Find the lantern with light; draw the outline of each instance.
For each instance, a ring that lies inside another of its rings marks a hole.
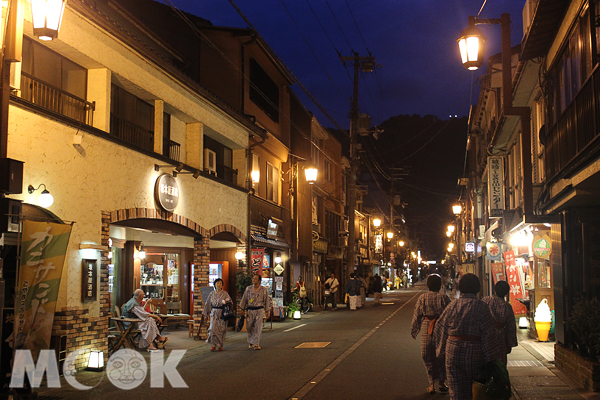
[[[260,179],[260,171],[258,170],[252,170],[251,173],[251,179],[253,184],[255,184],[259,183]]]
[[[448,231],[452,233],[455,232],[455,226],[453,225],[449,225],[447,229],[448,229]]]
[[[452,208],[454,215],[460,215],[462,211],[462,206],[459,204],[455,204],[457,205],[453,205]]]
[[[301,318],[301,311],[299,310],[295,310],[297,311],[294,311],[293,315],[293,319],[296,320],[300,320]]]
[[[281,253],[277,253],[274,259],[275,264],[281,264],[282,260],[281,255]]]
[[[241,251],[237,251],[235,254],[235,259],[239,261],[242,259],[243,259],[244,255]]]
[[[318,169],[314,166],[310,166],[306,168],[305,169],[305,177],[307,182],[312,185],[313,184],[317,181],[318,171]]]
[[[476,70],[483,65],[484,50],[486,38],[481,30],[475,27],[475,20],[470,18],[470,26],[461,32],[458,42],[462,63],[468,70]]]
[[[398,242],[398,244],[401,248],[402,247],[405,245],[405,242],[401,240],[401,241]]]
[[[390,231],[391,232],[387,232],[387,238],[391,240],[394,236],[394,233]]]
[[[104,356],[102,351],[98,351],[92,350],[90,354],[88,361],[88,365],[86,369],[86,370],[95,371],[103,371],[104,369]]]
[[[380,227],[381,223],[381,219],[380,218],[377,218],[373,219],[373,226],[377,228]]]
[[[66,3],[66,0],[31,0],[31,5],[33,29],[33,34],[41,40],[45,40],[48,41],[57,38],[61,25],[63,15]]]
[[[452,236],[452,232],[448,231],[446,233],[447,237],[451,237]]]

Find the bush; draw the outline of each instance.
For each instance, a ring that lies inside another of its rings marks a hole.
[[[242,272],[238,272],[237,274],[236,272],[236,287],[239,294],[242,295],[247,287],[251,285],[252,285],[252,276],[246,273]]]
[[[595,350],[596,353],[600,352],[600,300],[597,298],[588,299],[579,297],[576,301],[571,314],[567,321],[568,325],[576,335],[576,341],[578,345],[587,347],[589,349]]]

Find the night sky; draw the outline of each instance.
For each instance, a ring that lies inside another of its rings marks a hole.
[[[395,186],[407,205],[401,212],[406,218],[409,229],[425,252],[442,257],[447,245],[445,226],[452,221],[451,206],[461,193],[456,184],[463,171],[469,106],[476,103],[479,91],[477,79],[481,72],[468,72],[461,64],[456,40],[463,29],[467,28],[469,15],[478,15],[485,0],[232,0],[243,14],[334,121],[329,120],[297,85],[292,86],[294,91],[324,127],[349,129],[348,117],[352,92],[352,66],[341,62],[339,56],[351,56],[355,51],[361,56],[372,55],[381,67],[361,75],[359,91],[359,112],[370,114],[374,124],[386,129],[377,142],[370,139],[371,169],[376,169],[374,161],[389,174],[389,167],[405,167],[411,173]],[[246,28],[247,24],[228,0],[157,0],[211,21],[213,25]],[[522,12],[525,0],[487,0],[479,18],[500,18],[502,13],[510,12],[512,23],[512,45],[519,44],[522,36]],[[362,183],[369,186],[369,197],[365,203],[380,209],[389,209],[385,193],[391,185],[380,175],[370,173],[363,161]],[[480,29],[488,36],[485,58],[500,52],[500,25],[481,25]],[[401,115],[412,117],[392,118]]]
[[[403,114],[433,115],[443,118],[453,115],[468,116],[471,93],[471,81],[478,76],[461,67],[456,39],[467,26],[469,15],[477,15],[485,0],[233,0],[236,5],[290,69],[340,126],[347,128],[352,86],[352,71],[350,66],[344,67],[338,55],[351,56],[353,51],[364,57],[370,52],[381,67],[362,77],[359,91],[360,111],[369,113],[376,125],[393,116]],[[158,0],[209,20],[216,26],[248,27],[228,0]],[[498,18],[505,12],[511,13],[513,45],[519,43],[522,36],[522,11],[525,0],[488,0],[479,17]],[[487,25],[480,27],[488,39],[486,58],[500,51],[500,26]],[[294,90],[325,127],[334,127],[334,123],[328,121],[302,92],[296,84]],[[473,89],[472,102],[476,101],[478,91]]]

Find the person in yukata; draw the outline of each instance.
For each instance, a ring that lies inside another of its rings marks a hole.
[[[359,287],[360,283],[355,279],[355,274],[352,272],[350,278],[346,284],[346,292],[348,295],[348,299],[350,310],[357,310],[357,298],[359,294]]]
[[[446,375],[444,361],[444,356],[437,357],[436,352],[436,344],[433,332],[436,322],[445,309],[451,301],[447,295],[439,293],[442,285],[442,280],[440,276],[434,274],[427,277],[427,285],[429,292],[420,296],[415,306],[411,327],[411,335],[415,340],[418,334],[421,330],[421,354],[427,373],[430,385],[426,390],[432,394],[436,392],[434,383],[437,381],[441,392],[447,392],[448,388],[445,384]]]
[[[227,329],[227,321],[221,318],[224,308],[227,303],[232,303],[232,300],[229,294],[223,290],[223,279],[218,278],[213,283],[215,290],[210,293],[206,301],[203,312],[203,315],[210,316],[210,324],[208,330],[208,337],[206,342],[212,344],[211,351],[222,351]]]
[[[242,315],[246,315],[245,309],[247,306],[246,328],[247,326],[249,348],[260,350],[260,339],[262,332],[263,318],[269,318],[271,310],[271,299],[268,294],[266,287],[261,286],[262,277],[256,273],[252,279],[253,284],[247,287],[240,302],[240,308],[242,308]]]
[[[441,357],[445,356],[445,362],[448,386],[451,400],[470,400],[472,396],[472,381],[479,376],[485,363],[495,360],[500,359],[499,348],[496,339],[494,320],[487,304],[480,300],[476,296],[480,289],[479,279],[475,274],[467,273],[461,277],[459,284],[460,297],[449,304],[435,324],[434,333],[436,340],[436,356]]]
[[[374,301],[374,305],[379,306],[380,304],[382,288],[382,283],[381,278],[377,273],[374,277],[373,283]]]
[[[126,318],[138,318],[143,321],[136,323],[138,324],[138,328],[141,332],[140,347],[145,348],[149,351],[158,349],[154,345],[155,340],[159,342],[159,347],[164,349],[164,345],[169,341],[169,337],[162,336],[159,331],[157,324],[163,323],[161,319],[158,315],[151,314],[142,308],[142,301],[144,297],[144,291],[137,289],[134,293],[133,297],[122,307],[122,315]]]
[[[487,304],[494,319],[498,345],[499,343],[501,359],[505,366],[507,365],[507,355],[511,353],[512,347],[516,347],[518,344],[516,330],[516,325],[514,312],[511,305],[505,299],[510,290],[510,285],[505,281],[498,281],[494,289],[495,295],[485,297],[481,300]]]
[[[359,289],[358,297],[360,298],[360,307],[365,307],[366,305],[366,295],[368,287],[366,280],[360,275],[357,274],[356,277]]]

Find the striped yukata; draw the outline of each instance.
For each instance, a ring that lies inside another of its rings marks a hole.
[[[206,301],[203,312],[204,316],[210,316],[210,324],[208,330],[208,337],[206,341],[212,345],[220,348],[223,347],[227,329],[227,321],[221,319],[224,304],[232,302],[232,301],[229,295],[226,291],[222,290],[218,293],[215,289],[209,295]]]
[[[475,294],[461,293],[459,298],[449,304],[444,311],[437,322],[434,330],[437,346],[437,356],[445,356],[446,371],[451,400],[470,400],[472,396],[472,384],[474,379],[478,377],[485,363],[500,358],[499,349],[495,333],[494,320],[487,305],[477,298]]]
[[[149,346],[160,333],[158,328],[156,324],[156,320],[147,312],[140,306],[135,306],[130,310],[143,322],[137,322],[139,331],[140,329],[141,335],[140,341],[139,343],[141,348],[145,348]]]
[[[495,296],[487,296],[482,299],[488,306],[495,321],[496,332],[497,336],[496,339],[499,344],[501,358],[504,364],[507,365],[507,356],[511,351],[512,347],[517,347],[518,343],[516,333],[516,324],[514,312],[511,305],[502,298]]]
[[[254,286],[250,285],[246,289],[240,303],[240,307],[243,309],[248,306],[246,325],[248,336],[247,342],[251,345],[258,346],[260,343],[260,339],[262,332],[263,319],[266,313],[270,313],[272,307],[271,303],[271,299],[268,294],[266,287],[262,286],[255,290]]]
[[[443,382],[446,378],[444,360],[444,355],[438,358],[436,354],[436,344],[435,339],[430,328],[434,327],[435,323],[446,307],[451,301],[447,295],[430,291],[420,296],[415,306],[411,328],[411,335],[415,340],[417,335],[421,330],[421,354],[427,373],[430,385],[436,381]]]

